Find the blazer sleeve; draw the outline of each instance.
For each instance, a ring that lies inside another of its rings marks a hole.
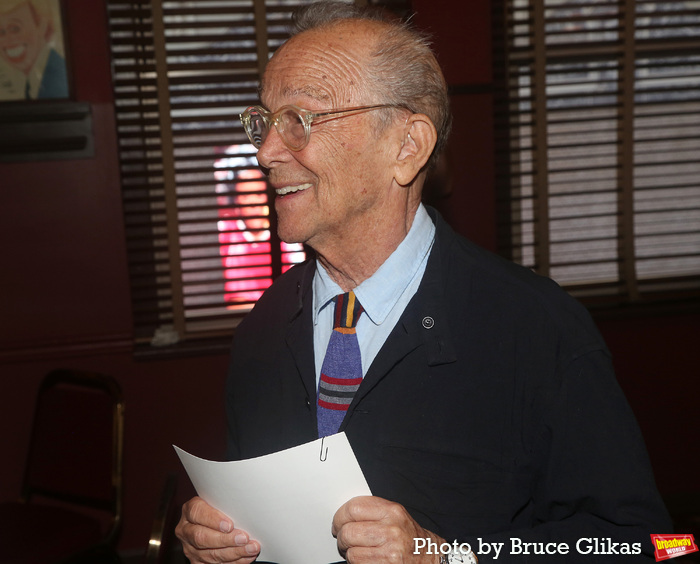
[[[658,494],[643,440],[633,414],[615,379],[609,357],[606,352],[599,350],[584,353],[562,368],[561,385],[542,399],[543,411],[532,458],[542,461],[532,495],[534,527],[467,539],[482,562],[516,563],[531,562],[601,563],[654,561],[650,534],[673,530],[671,522]],[[497,560],[493,543],[503,543]]]

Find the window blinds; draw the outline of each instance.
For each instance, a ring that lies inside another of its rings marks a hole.
[[[500,215],[499,236],[502,253],[556,280],[577,295],[592,302],[631,303],[662,296],[700,296],[700,70],[700,1],[594,0],[503,0],[495,3],[497,84],[502,95],[497,105],[497,187]]]
[[[257,102],[258,79],[268,57],[287,37],[292,10],[308,0],[201,0],[191,1],[144,0],[107,0],[123,194],[136,340],[166,345],[181,339],[229,333],[276,276],[305,257],[300,245],[287,245],[277,240],[267,184],[260,171],[237,115],[245,108]]]

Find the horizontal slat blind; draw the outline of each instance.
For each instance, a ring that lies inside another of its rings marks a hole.
[[[498,227],[502,253],[553,278],[580,296],[609,296],[615,301],[635,301],[657,291],[700,289],[700,2],[654,2],[643,0],[507,0],[495,3],[503,10],[495,14],[502,49],[495,56],[502,72],[496,76],[504,94],[498,106],[497,118],[499,207],[504,221]]]
[[[268,188],[237,116],[247,106],[256,103],[262,57],[276,49],[287,38],[292,9],[309,0],[205,0],[189,1],[143,0],[138,1],[108,0],[120,157],[136,339],[157,343],[230,331],[277,275],[305,257],[301,246],[280,243],[271,222]],[[256,21],[256,4],[266,21]],[[260,37],[267,37],[266,49],[259,44]]]

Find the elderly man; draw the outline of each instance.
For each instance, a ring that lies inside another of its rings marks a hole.
[[[439,543],[469,543],[483,563],[497,556],[499,561],[642,561],[651,550],[649,533],[670,531],[635,421],[614,379],[607,351],[586,312],[550,281],[481,250],[454,233],[436,212],[420,204],[426,171],[446,140],[450,122],[446,87],[439,66],[423,38],[402,24],[365,17],[346,4],[323,2],[314,5],[298,19],[300,30],[271,58],[261,85],[262,106],[249,108],[241,117],[275,192],[279,234],[284,241],[307,243],[317,256],[283,275],[264,295],[236,333],[226,394],[230,458],[239,459],[270,453],[340,431],[346,433],[374,496],[347,500],[329,524],[341,554],[349,563],[464,562],[461,549],[447,555],[416,551],[416,538]],[[253,562],[261,548],[258,542],[199,498],[187,502],[177,531],[192,562]]]

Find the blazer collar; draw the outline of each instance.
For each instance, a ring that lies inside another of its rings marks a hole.
[[[449,327],[449,306],[445,292],[446,273],[449,265],[449,249],[455,241],[456,235],[435,209],[427,207],[429,213],[436,226],[435,240],[422,281],[416,294],[409,303],[396,326],[390,334],[368,371],[350,407],[349,411],[382,380],[395,364],[418,347],[426,347],[428,367],[455,362],[457,358]],[[316,390],[313,343],[313,316],[312,283],[315,270],[315,261],[311,259],[298,267],[300,271],[296,286],[295,305],[290,316],[286,339],[290,351],[293,356],[310,401],[315,404]]]
[[[448,259],[444,251],[452,245],[456,235],[435,210],[427,208],[436,226],[436,237],[422,281],[417,292],[409,303],[396,326],[390,334],[365,376],[349,408],[348,414],[339,430],[345,429],[355,407],[391,370],[400,360],[419,347],[425,347],[428,367],[456,362],[457,358],[449,326],[449,304],[445,295],[445,275]]]

